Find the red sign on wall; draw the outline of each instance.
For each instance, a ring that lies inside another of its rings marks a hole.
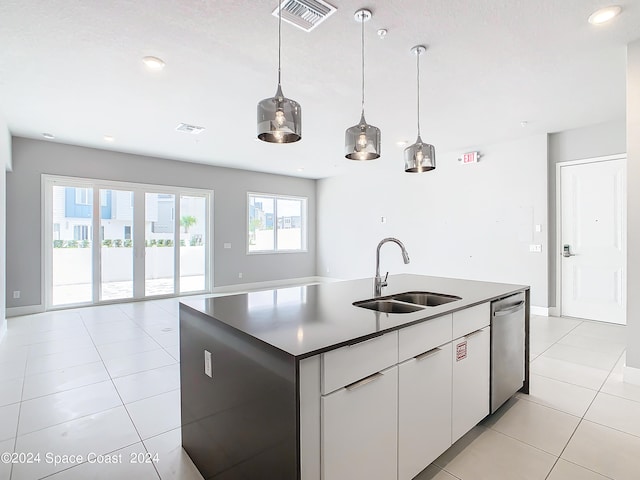
[[[466,358],[467,358],[467,340],[456,345],[456,361],[460,361]]]
[[[474,152],[470,152],[462,154],[462,163],[464,164],[473,163],[477,163],[479,158],[479,152],[475,151]]]

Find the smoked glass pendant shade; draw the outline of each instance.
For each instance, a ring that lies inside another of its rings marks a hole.
[[[275,96],[270,98],[265,99],[259,102],[257,108],[257,119],[258,137],[260,140],[272,143],[292,143],[300,140],[302,127],[301,116],[301,106],[295,101],[284,97],[282,90],[279,84]]]
[[[381,133],[379,128],[367,124],[363,114],[358,124],[348,128],[345,132],[345,155],[347,159],[365,161],[379,158],[381,153]]]
[[[404,150],[405,172],[410,173],[419,173],[429,171],[435,169],[436,165],[435,154],[435,146],[424,143],[423,142],[419,135],[415,143]]]

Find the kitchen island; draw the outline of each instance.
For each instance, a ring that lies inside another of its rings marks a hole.
[[[525,295],[525,359],[528,355],[529,288],[524,286],[414,275],[390,276],[383,297],[404,292],[435,292],[448,302],[425,307],[392,301],[401,313],[388,313],[352,305],[373,297],[373,280],[367,279],[287,288],[220,297],[183,300],[180,305],[181,405],[183,446],[205,479],[270,479],[339,480],[343,478],[411,478],[489,413],[490,331],[490,302],[522,291]],[[522,359],[525,371],[521,391],[528,392],[528,363]]]

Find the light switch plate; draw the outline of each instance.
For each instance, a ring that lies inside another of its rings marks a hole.
[[[542,245],[536,244],[531,244],[533,245],[529,245],[529,251],[532,252],[537,253],[541,253],[542,251]]]
[[[232,247],[231,243],[224,243],[224,249],[231,249]]]

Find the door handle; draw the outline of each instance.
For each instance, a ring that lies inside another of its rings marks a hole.
[[[571,249],[570,245],[566,244],[564,246],[563,244],[563,249],[562,256],[566,258],[573,256],[575,256],[575,254],[572,254],[570,250],[572,250]]]
[[[498,317],[500,316],[504,316],[515,312],[521,310],[525,303],[525,301],[520,301],[520,302],[513,306],[503,310],[496,311],[494,312],[494,316]]]
[[[358,388],[368,384],[384,376],[384,374],[378,372],[371,375],[353,383],[346,386],[345,389],[349,391],[354,390]]]

